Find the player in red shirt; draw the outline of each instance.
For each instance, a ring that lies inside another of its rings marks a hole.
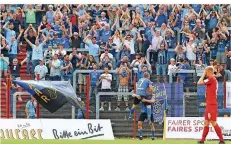
[[[208,66],[204,71],[203,75],[202,75],[197,84],[200,85],[206,85],[206,100],[205,119],[204,127],[203,131],[202,138],[198,143],[199,144],[204,144],[204,142],[209,131],[209,128],[210,122],[214,128],[216,133],[220,140],[219,144],[225,144],[222,133],[221,129],[218,125],[216,121],[217,121],[218,110],[217,93],[218,87],[218,83],[215,77],[214,76],[214,70],[212,66]],[[205,76],[207,79],[204,80]]]

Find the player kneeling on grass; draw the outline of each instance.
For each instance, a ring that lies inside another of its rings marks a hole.
[[[209,131],[209,128],[210,122],[214,128],[215,131],[220,140],[219,144],[225,144],[222,133],[221,129],[218,125],[216,121],[217,121],[217,116],[218,106],[217,97],[218,83],[215,77],[214,76],[214,70],[212,66],[208,66],[204,71],[204,72],[199,80],[197,84],[200,85],[206,85],[206,104],[205,115],[204,127],[203,131],[202,138],[198,143],[199,144],[204,144],[204,142],[206,138]],[[204,80],[205,76],[207,79]]]
[[[141,140],[143,139],[142,134],[142,128],[144,120],[147,119],[148,113],[147,115],[148,109],[146,105],[146,103],[147,103],[151,104],[149,105],[151,108],[151,113],[152,113],[153,105],[153,104],[155,101],[153,97],[151,100],[148,100],[144,98],[142,100],[141,109],[141,113],[139,117],[138,124],[138,131],[139,139]],[[151,115],[151,126],[152,140],[156,139],[155,138],[155,134],[154,119],[152,114]]]
[[[147,72],[144,73],[144,78],[142,78],[138,81],[137,90],[136,94],[133,94],[134,100],[133,106],[132,107],[130,111],[129,119],[132,119],[134,111],[138,104],[140,103],[141,99],[145,98],[148,99],[152,99],[148,96],[150,96],[150,90],[152,94],[152,82],[150,80],[150,74]],[[151,117],[151,107],[150,103],[145,103],[147,107],[147,119],[150,123]]]

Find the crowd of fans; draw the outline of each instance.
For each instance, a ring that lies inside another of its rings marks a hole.
[[[230,34],[229,28],[231,25],[231,5],[213,5],[195,4],[189,5],[173,4],[165,5],[167,4],[149,5],[144,4],[134,5],[120,5],[108,4],[100,5],[62,4],[48,5],[44,4],[26,5],[1,5],[1,25],[0,29],[1,35],[1,73],[2,77],[6,76],[9,71],[15,78],[20,77],[20,68],[26,61],[27,67],[27,74],[39,74],[41,80],[54,80],[52,81],[67,80],[72,81],[74,70],[92,70],[91,74],[91,93],[98,90],[97,86],[102,83],[101,89],[107,91],[111,89],[111,81],[116,78],[118,83],[120,92],[128,92],[131,76],[136,76],[137,79],[143,77],[143,73],[147,72],[157,76],[157,82],[163,81],[167,82],[167,75],[179,69],[202,69],[207,65],[216,64],[217,77],[223,77],[231,68],[231,57]],[[81,93],[86,91],[86,74],[82,73],[78,74],[78,91]],[[20,63],[18,62],[17,55],[23,52],[19,49],[26,43],[27,57]],[[186,81],[187,74],[182,73],[178,74],[182,82]],[[118,106],[115,110],[119,110],[120,103],[122,96],[118,96]],[[117,70],[117,73],[109,74],[107,70]],[[123,95],[126,106],[128,106],[127,97]],[[105,69],[103,74],[97,72],[98,69]],[[100,110],[103,110],[103,102]]]

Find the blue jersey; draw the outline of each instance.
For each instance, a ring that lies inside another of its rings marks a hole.
[[[147,93],[146,92],[148,89],[150,84],[151,86],[151,81],[150,80],[145,78],[141,78],[141,80],[140,78],[138,82],[136,94],[146,98],[147,97],[148,97]]]
[[[141,113],[147,113],[147,105],[146,104],[142,102],[141,107]],[[153,105],[155,104],[151,103],[151,113],[153,113]]]

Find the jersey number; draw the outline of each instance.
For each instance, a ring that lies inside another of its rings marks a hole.
[[[144,79],[141,79],[139,83],[138,87],[142,87],[142,85],[144,81]]]

